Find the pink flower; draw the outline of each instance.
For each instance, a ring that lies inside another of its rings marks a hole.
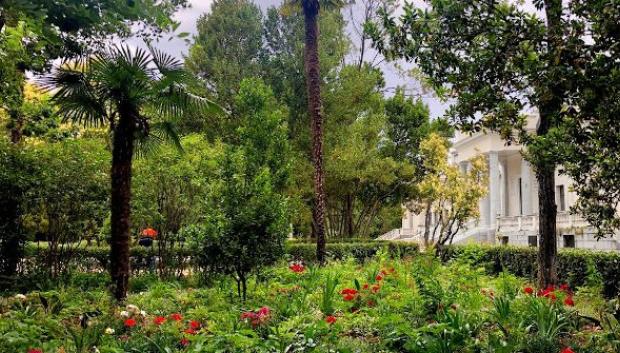
[[[166,318],[162,316],[156,316],[153,321],[155,325],[157,325],[158,326],[163,324],[166,320]]]
[[[183,318],[181,314],[177,313],[174,313],[170,315],[170,319],[171,319],[178,322],[179,320],[180,322]]]
[[[36,348],[32,348],[28,350],[27,353],[42,353],[44,352],[40,349]]]
[[[187,338],[182,338],[179,343],[180,343],[181,346],[186,347],[188,346],[190,342],[189,341]]]
[[[130,328],[135,327],[137,323],[135,319],[129,318],[124,321],[124,326]]]
[[[265,306],[255,311],[250,311],[242,313],[240,317],[241,321],[249,321],[253,327],[259,326],[267,321],[270,317],[270,307]]]
[[[332,315],[328,315],[330,316],[327,316],[325,320],[328,324],[332,325],[333,324],[337,321],[336,317]]]

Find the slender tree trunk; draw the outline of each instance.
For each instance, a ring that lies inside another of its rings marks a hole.
[[[11,138],[11,142],[14,144],[18,144],[22,140],[23,132],[23,126],[24,122],[20,111],[16,109],[11,109],[9,113],[12,123],[12,127],[10,132]]]
[[[424,227],[424,236],[423,234],[424,242],[424,248],[427,249],[430,244],[429,243],[430,234],[431,212],[432,201],[427,201],[425,214]]]
[[[309,114],[311,119],[312,137],[312,158],[314,165],[314,186],[315,196],[313,214],[313,220],[315,233],[317,241],[317,259],[320,265],[325,264],[325,204],[324,181],[323,158],[323,119],[321,109],[319,62],[318,48],[319,30],[318,26],[319,4],[319,0],[304,0],[302,3],[305,20],[305,54],[304,61],[305,67]]]
[[[555,284],[557,280],[557,248],[556,221],[557,211],[555,201],[555,178],[556,160],[544,155],[549,151],[535,151],[540,155],[534,156],[536,173],[538,184],[539,208],[539,227],[538,278],[539,286],[544,287]],[[539,107],[540,118],[536,133],[540,137],[546,136],[558,118],[562,106],[563,90],[554,79],[561,65],[562,30],[562,0],[545,0],[544,4],[547,24],[548,58],[548,86],[543,90]]]
[[[353,195],[347,195],[345,201],[346,205],[345,206],[345,232],[348,237],[352,237],[354,234],[354,228],[353,205]]]
[[[120,302],[126,298],[130,273],[129,264],[130,218],[131,184],[131,173],[134,144],[134,135],[135,126],[132,119],[125,114],[120,114],[121,118],[114,131],[112,155],[111,184],[111,243],[110,266],[111,275],[114,287],[114,296]]]

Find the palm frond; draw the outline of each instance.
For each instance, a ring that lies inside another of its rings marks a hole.
[[[59,108],[59,112],[64,122],[70,121],[82,124],[86,126],[99,126],[105,124],[109,118],[103,102],[97,98],[96,91],[91,82],[88,76],[88,62],[83,62],[75,61],[73,62],[66,62],[56,69],[53,75],[46,77],[41,80],[42,87],[47,91],[53,92],[52,96],[52,100]]]
[[[135,152],[138,157],[145,157],[150,155],[154,155],[159,151],[161,146],[165,143],[169,143],[175,146],[179,153],[185,153],[181,143],[181,139],[176,130],[174,123],[167,121],[154,122],[150,127],[148,135],[145,134],[141,131],[136,134],[136,139]]]

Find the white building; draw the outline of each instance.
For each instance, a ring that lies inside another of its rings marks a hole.
[[[472,135],[457,133],[451,151],[451,162],[459,165],[465,171],[470,159],[478,154],[486,154],[489,164],[489,177],[488,194],[480,203],[480,219],[469,222],[466,228],[455,236],[453,243],[482,243],[536,246],[538,239],[538,195],[535,175],[527,161],[522,158],[520,145],[507,145],[498,134],[478,134]],[[556,191],[558,248],[582,248],[606,250],[620,250],[620,235],[596,241],[593,235],[594,231],[580,216],[569,214],[569,207],[575,203],[577,196],[570,189],[571,181],[567,176],[556,174]],[[402,227],[386,234],[380,238],[410,241],[420,241],[424,230],[424,215],[405,210],[402,221]],[[531,120],[529,129],[534,127],[535,119]]]

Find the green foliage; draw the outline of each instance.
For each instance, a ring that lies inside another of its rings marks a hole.
[[[270,352],[294,349],[298,352],[447,352],[556,353],[569,346],[576,352],[615,353],[614,331],[605,324],[604,329],[592,330],[580,317],[585,311],[606,309],[578,299],[574,308],[564,306],[561,301],[523,293],[524,280],[518,279],[519,292],[512,297],[499,294],[504,279],[480,274],[477,269],[461,264],[443,265],[433,258],[397,259],[378,257],[361,266],[351,261],[334,261],[321,268],[316,267],[294,274],[284,261],[266,269],[269,278],[258,282],[247,302],[239,302],[229,295],[237,284],[226,277],[220,277],[210,286],[196,286],[195,280],[159,282],[152,276],[135,277],[125,306],[111,305],[103,286],[86,291],[72,286],[41,292],[27,292],[25,296],[0,297],[0,352],[24,352],[33,347],[56,353],[61,348],[73,352],[88,352],[95,344],[100,352]],[[241,314],[268,306],[268,315],[256,326],[240,318]],[[323,301],[326,279],[331,293],[331,312],[336,322],[328,323]],[[358,288],[354,300],[347,300],[341,293],[344,288]],[[124,322],[128,318],[135,320],[135,326],[127,327]],[[194,330],[188,330],[191,321],[196,321]],[[180,321],[174,320],[172,314],[181,314]],[[381,280],[375,280],[378,271],[384,276]],[[368,285],[378,284],[376,292]],[[360,287],[352,287],[357,278]],[[156,317],[165,318],[158,325]],[[419,286],[420,280],[425,283],[425,289]],[[352,303],[358,306],[352,311]]]
[[[259,80],[243,80],[236,102],[242,123],[238,129],[240,145],[226,146],[222,155],[218,157],[218,169],[206,202],[205,238],[198,241],[203,243],[203,253],[202,262],[204,266],[214,271],[232,275],[239,282],[238,294],[246,299],[246,282],[249,274],[275,262],[282,254],[284,240],[290,231],[288,220],[287,200],[283,193],[289,178],[288,146],[285,127],[284,116],[275,104],[272,91]]]
[[[602,252],[572,249],[570,250],[561,250],[558,255],[558,274],[560,281],[568,283],[573,287],[587,285],[591,278],[596,278],[595,283],[603,282],[603,294],[610,299],[620,293],[619,280],[620,256],[613,252]],[[491,247],[475,245],[446,247],[444,260],[456,260],[467,259],[470,263],[484,266],[487,272],[495,274],[507,271],[518,276],[532,279],[536,278],[537,268],[537,250],[533,248],[503,246],[499,247]]]
[[[35,166],[36,158],[30,149],[21,149],[11,145],[6,139],[0,138],[0,174],[0,282],[6,283],[16,274],[17,268],[23,254],[23,247],[26,239],[21,217],[25,214],[26,204],[33,187],[37,184],[38,171]]]
[[[259,60],[263,46],[262,29],[262,17],[261,12],[257,5],[247,0],[218,0],[212,4],[209,13],[204,14],[198,19],[197,26],[198,34],[195,38],[185,62],[188,69],[208,81],[211,93],[215,99],[228,109],[234,109],[234,99],[239,89],[239,85],[244,78],[257,76],[259,72]],[[224,134],[234,132],[235,125],[230,121],[228,126],[224,126],[219,136],[225,136]]]

